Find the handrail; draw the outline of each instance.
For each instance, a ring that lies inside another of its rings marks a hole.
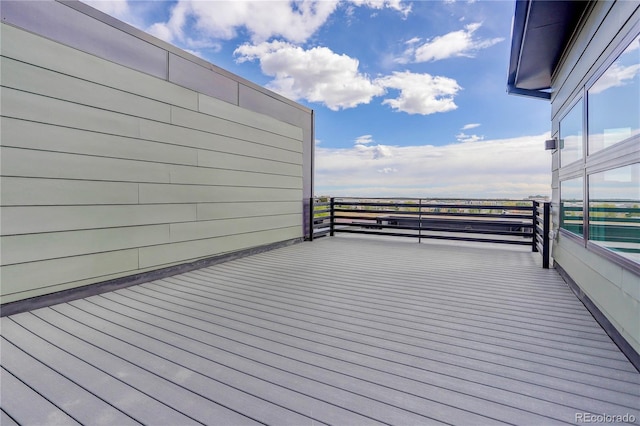
[[[549,243],[550,203],[541,203],[531,200],[427,199],[378,199],[332,198],[311,198],[309,239],[340,233],[364,234],[384,236],[398,236],[422,239],[439,239],[523,245],[529,245],[534,252],[540,252],[543,258],[543,267],[548,268],[550,255]]]

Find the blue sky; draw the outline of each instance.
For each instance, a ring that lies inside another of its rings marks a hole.
[[[397,0],[301,1],[116,1],[87,1],[87,3],[232,72],[312,108],[316,115],[316,195],[355,196],[470,197],[520,198],[537,194],[550,195],[550,154],[543,149],[550,125],[550,103],[505,94],[514,1],[426,1],[410,2]]]

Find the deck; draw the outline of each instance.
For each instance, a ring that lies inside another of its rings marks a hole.
[[[257,424],[286,425],[332,424],[337,425],[391,424],[404,425],[453,424],[464,425],[517,424],[537,425],[578,423],[582,413],[634,416],[640,422],[640,375],[616,347],[554,270],[541,269],[539,256],[524,248],[385,240],[360,237],[328,237],[267,252],[129,288],[2,318],[1,375],[1,425],[63,424],[234,425]]]

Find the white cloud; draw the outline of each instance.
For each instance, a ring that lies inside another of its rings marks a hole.
[[[340,55],[325,47],[317,47],[307,50],[285,42],[275,41],[253,45],[245,44],[236,49],[234,53],[240,62],[258,59],[263,73],[274,78],[266,87],[287,97],[298,100],[305,99],[311,102],[321,102],[334,111],[369,103],[373,97],[384,94],[384,89],[358,70],[359,61],[344,54]]]
[[[479,136],[474,134],[472,135],[468,135],[462,132],[461,132],[455,136],[458,142],[464,142],[462,143],[472,142],[476,142],[484,140],[484,136]]]
[[[383,104],[389,105],[392,109],[412,114],[419,114],[426,115],[441,112],[446,112],[458,108],[454,102],[454,97],[461,88],[455,80],[450,78],[439,76],[434,77],[429,74],[417,74],[406,71],[404,72],[393,72],[392,75],[383,77],[376,80],[379,85],[386,88],[396,89],[400,91],[399,97],[392,99],[384,99]]]
[[[214,1],[180,0],[172,10],[170,18],[166,23],[157,23],[149,28],[150,32],[168,41],[190,42],[185,34],[185,29],[192,20],[194,27],[202,38],[228,40],[236,37],[239,28],[245,28],[255,43],[277,36],[293,42],[304,42],[323,25],[339,4],[337,0],[328,0],[318,1],[304,0],[293,3],[288,1]]]
[[[214,40],[229,40],[235,38],[240,30],[246,30],[254,44],[260,43],[276,37],[295,43],[302,43],[308,40],[327,20],[339,5],[339,0],[302,0],[294,1],[254,0],[214,1],[192,0],[179,0],[173,8],[169,19],[165,22],[157,22],[147,29],[150,33],[168,42],[181,44],[190,47],[200,44],[208,45]],[[352,5],[378,9],[388,8],[398,10],[405,18],[411,11],[411,5],[404,4],[401,0],[350,0]],[[190,38],[187,33],[197,34],[198,39]],[[110,2],[97,0],[105,4]],[[127,0],[118,0],[125,4]],[[349,14],[349,7],[345,13]]]
[[[356,144],[369,144],[373,142],[373,136],[369,134],[365,135],[363,135],[356,138],[355,143]]]
[[[460,129],[463,130],[467,130],[479,127],[482,124],[476,123],[470,123],[465,125]]]
[[[366,6],[373,9],[381,9],[388,8],[396,10],[400,12],[406,18],[412,9],[411,4],[407,5],[402,3],[402,0],[350,0],[350,3],[354,4],[357,6]]]
[[[372,146],[356,145],[351,148],[340,149],[316,148],[316,193],[337,196],[478,197],[522,198],[537,194],[550,195],[551,175],[549,171],[550,156],[543,146],[543,142],[550,134],[537,135],[464,144],[453,144],[442,146]],[[378,155],[384,151],[389,155]]]
[[[603,92],[613,87],[619,87],[631,83],[635,76],[640,73],[640,65],[623,66],[615,62],[607,71],[589,90],[590,94],[595,94]]]
[[[504,40],[503,38],[480,39],[474,36],[474,33],[481,27],[481,23],[473,23],[465,26],[463,30],[454,31],[441,36],[436,37],[427,41],[421,45],[417,46],[412,45],[397,61],[401,63],[412,62],[427,62],[436,61],[452,57],[473,57],[478,50],[484,49],[492,46]]]

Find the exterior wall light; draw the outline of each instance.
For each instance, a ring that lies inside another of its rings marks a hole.
[[[545,143],[545,150],[552,150],[557,149],[557,138],[554,137],[554,138],[546,140]]]

